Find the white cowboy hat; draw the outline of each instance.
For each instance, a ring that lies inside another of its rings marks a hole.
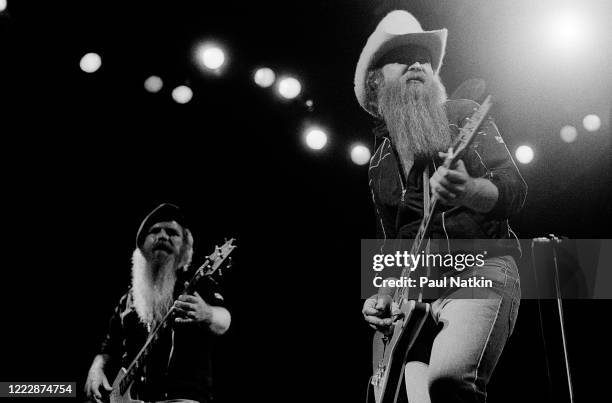
[[[396,48],[408,45],[419,45],[429,50],[432,59],[431,63],[434,74],[438,74],[444,56],[448,30],[444,29],[429,31],[424,31],[416,18],[408,12],[403,10],[394,10],[387,14],[379,23],[375,30],[370,36],[360,55],[355,74],[354,89],[359,104],[370,114],[376,115],[374,111],[369,109],[366,100],[366,83],[368,71],[383,55]]]

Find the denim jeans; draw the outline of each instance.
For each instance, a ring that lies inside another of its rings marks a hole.
[[[448,289],[431,305],[433,317],[441,329],[434,339],[429,363],[414,361],[406,363],[405,376],[409,403],[417,403],[486,402],[486,386],[502,352],[504,346],[512,332],[517,317],[520,300],[520,286],[517,265],[511,255],[486,259],[484,265],[461,272],[458,276],[464,278],[475,276],[492,280],[494,287],[475,289]]]

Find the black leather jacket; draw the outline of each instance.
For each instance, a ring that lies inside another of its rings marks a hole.
[[[525,201],[527,187],[494,123],[485,123],[462,158],[469,174],[473,177],[487,178],[498,187],[499,197],[493,209],[487,213],[479,213],[462,206],[446,206],[439,204],[431,223],[431,238],[443,240],[437,242],[438,250],[453,249],[447,240],[461,239],[494,239],[499,241],[487,242],[487,249],[491,249],[490,245],[495,244],[494,250],[488,250],[488,256],[507,255],[520,256],[520,247],[516,238],[508,223],[508,218],[520,211]],[[369,170],[369,182],[377,218],[377,235],[378,239],[414,238],[417,232],[423,216],[423,173],[425,166],[429,165],[430,176],[442,162],[441,158],[424,163],[415,163],[410,172],[409,177],[403,180],[400,167],[389,138],[384,133],[371,160]],[[446,102],[445,107],[452,135],[457,135],[459,127],[465,125],[465,119],[471,116],[478,104],[469,100],[452,100]],[[466,241],[461,241],[461,250],[465,250]],[[473,249],[480,250],[477,244]]]

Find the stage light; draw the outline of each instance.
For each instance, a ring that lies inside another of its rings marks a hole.
[[[586,130],[590,132],[594,132],[600,129],[601,125],[601,120],[597,115],[593,114],[588,114],[590,115],[585,116],[583,120],[583,125]]]
[[[560,131],[560,136],[563,141],[567,143],[570,143],[575,141],[577,137],[577,130],[574,126],[569,125],[563,126]]]
[[[261,87],[266,88],[271,86],[274,82],[276,77],[274,71],[269,68],[258,68],[254,75],[254,79],[255,83]]]
[[[301,90],[301,86],[300,82],[296,79],[292,77],[286,77],[279,80],[277,92],[284,98],[288,99],[292,99],[296,97],[300,94]]]
[[[188,102],[192,99],[193,94],[192,90],[188,87],[184,85],[182,85],[173,89],[172,93],[172,97],[176,102],[180,104],[184,104]]]
[[[360,165],[364,165],[369,163],[371,156],[370,150],[367,147],[360,144],[356,144],[351,148],[350,155],[351,159],[355,164]]]
[[[155,93],[159,92],[162,88],[163,86],[163,82],[161,78],[157,76],[151,76],[145,80],[144,85],[145,88],[148,92]]]
[[[526,164],[530,163],[533,159],[534,155],[534,152],[532,148],[528,146],[524,145],[523,146],[519,146],[516,150],[515,155],[517,159],[520,163]]]
[[[217,70],[221,68],[224,64],[226,60],[225,52],[219,47],[215,45],[205,44],[198,47],[197,54],[200,61],[205,68],[211,70]]]
[[[314,104],[312,100],[311,101],[310,99],[305,102],[305,106],[310,109],[311,108],[312,108]]]
[[[305,139],[306,145],[310,148],[314,150],[320,150],[326,146],[328,138],[327,135],[323,130],[315,128],[311,128],[306,132]]]
[[[7,6],[7,0],[0,0],[0,12],[5,11],[5,10]]]
[[[87,53],[81,58],[80,62],[80,66],[81,70],[87,73],[93,73],[97,71],[101,66],[101,58],[98,54],[94,53]]]

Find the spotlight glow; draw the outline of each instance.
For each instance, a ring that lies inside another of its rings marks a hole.
[[[598,115],[592,114],[588,114],[590,115],[585,116],[583,120],[583,125],[586,130],[590,132],[594,132],[600,129],[601,125],[601,120]]]
[[[371,155],[370,151],[367,147],[360,144],[356,144],[351,148],[350,155],[351,159],[355,164],[360,165],[365,165],[370,161]]]
[[[314,150],[321,150],[327,144],[328,138],[326,133],[320,129],[310,129],[306,132],[305,139],[306,145],[310,148]]]
[[[301,86],[300,82],[296,79],[292,77],[281,78],[278,84],[278,92],[283,98],[290,99],[296,98],[301,92]]]
[[[204,67],[210,70],[217,70],[221,68],[224,64],[226,60],[225,52],[219,47],[215,45],[203,45],[198,48],[198,57],[200,61]]]
[[[101,66],[101,57],[96,53],[86,53],[81,59],[79,64],[82,71],[89,73],[93,73],[97,71]]]
[[[163,82],[161,78],[157,76],[151,76],[145,80],[144,85],[145,88],[148,92],[155,93],[159,92],[162,88],[163,86]]]
[[[185,104],[191,100],[193,95],[193,94],[192,90],[188,87],[184,85],[182,85],[173,89],[172,93],[172,97],[177,103],[181,104]]]
[[[0,12],[4,11],[6,9],[7,5],[7,0],[0,0]]]
[[[534,152],[532,148],[528,146],[524,145],[523,146],[519,146],[516,150],[515,155],[517,159],[520,163],[526,164],[530,163],[533,159],[534,155]]]
[[[255,83],[261,87],[266,88],[272,86],[276,78],[275,74],[273,70],[269,68],[258,68],[254,75],[254,79]]]
[[[588,30],[587,29],[587,25],[575,10],[566,10],[553,17],[547,30],[550,36],[550,45],[559,50],[575,49],[579,47],[585,42]]]
[[[574,126],[569,125],[563,126],[560,131],[560,136],[563,141],[567,143],[570,143],[575,141],[578,135],[577,130]]]

